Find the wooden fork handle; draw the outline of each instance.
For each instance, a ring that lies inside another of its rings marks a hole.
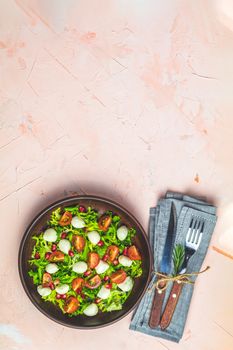
[[[159,327],[161,317],[162,309],[164,299],[166,290],[161,291],[156,289],[155,290],[152,306],[149,320],[148,325],[149,323],[150,328],[156,328],[158,325]],[[162,281],[159,283],[159,287],[162,288],[166,285],[166,282]]]
[[[160,324],[160,328],[163,330],[165,330],[169,325],[171,321],[177,304],[183,287],[183,285],[182,283],[174,282],[172,288],[167,302],[161,319]]]

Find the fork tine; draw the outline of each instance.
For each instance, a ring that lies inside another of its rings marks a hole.
[[[202,226],[202,221],[199,221],[198,224],[197,228],[193,241],[194,244],[197,244],[199,237],[199,233],[201,232]]]
[[[186,236],[186,243],[189,241],[192,230],[193,224],[193,220],[194,222],[193,217],[190,222],[189,228]]]
[[[189,242],[193,242],[193,241],[195,237],[196,232],[198,225],[198,221],[195,221],[195,223],[192,230],[192,234],[189,240]]]
[[[196,250],[198,248],[201,242],[203,233],[201,232],[198,238],[198,240],[196,244]]]

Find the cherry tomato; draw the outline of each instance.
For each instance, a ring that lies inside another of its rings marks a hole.
[[[105,284],[105,288],[110,289],[112,289],[112,283],[107,283],[109,284]]]
[[[76,291],[79,289],[81,289],[82,285],[83,285],[84,281],[82,278],[78,277],[76,278],[72,281],[72,288],[75,292]]]
[[[119,270],[115,272],[110,276],[110,278],[112,283],[120,284],[120,283],[124,282],[127,276],[126,272],[123,270]]]
[[[129,247],[128,250],[128,257],[132,260],[141,260],[141,256],[136,246],[134,245],[133,245]]]
[[[56,251],[52,253],[51,254],[49,257],[49,261],[52,262],[59,262],[63,261],[65,256],[63,255],[65,254],[60,251]]]
[[[40,259],[40,255],[39,252],[36,252],[34,258],[36,259]]]
[[[107,281],[111,278],[109,276],[105,276],[103,279],[105,281]]]
[[[56,294],[56,299],[61,299],[61,295],[60,294]]]
[[[67,296],[66,294],[61,294],[61,299],[64,299],[65,300]]]
[[[108,260],[109,262],[113,262],[116,258],[119,252],[119,248],[117,246],[113,245],[112,245],[108,247],[107,252],[108,256]]]
[[[90,269],[93,269],[99,264],[100,258],[98,254],[94,252],[92,252],[88,254],[88,265]]]
[[[49,273],[45,272],[43,275],[42,280],[42,286],[45,287],[50,287],[50,285],[52,281],[52,277]]]
[[[96,275],[87,281],[85,281],[85,286],[90,289],[94,289],[98,288],[101,283],[101,277],[100,279],[99,275]]]
[[[66,300],[65,304],[64,309],[65,312],[70,314],[74,312],[78,309],[79,305],[79,301],[75,297],[71,296]]]
[[[77,251],[78,252],[82,252],[84,249],[86,242],[84,237],[79,235],[74,235],[72,241],[72,243]]]
[[[111,223],[112,219],[109,215],[105,214],[103,214],[98,220],[98,224],[99,228],[103,231],[107,231]]]
[[[72,214],[70,212],[66,211],[62,216],[60,220],[59,221],[60,226],[65,226],[70,224],[72,219]]]
[[[79,207],[79,211],[82,212],[86,212],[86,208],[85,207],[80,205]]]

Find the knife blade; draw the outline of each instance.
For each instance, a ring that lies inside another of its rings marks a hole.
[[[172,260],[172,251],[175,233],[176,231],[176,212],[174,204],[172,202],[167,233],[162,259],[160,264],[159,271],[160,272],[165,275],[170,273]],[[162,291],[155,289],[151,312],[150,314],[149,323],[150,328],[155,328],[159,325],[162,311],[163,302],[165,295],[165,290]],[[166,285],[166,282],[162,281],[164,282],[159,283],[159,287],[162,288]],[[158,281],[162,278],[158,277]]]

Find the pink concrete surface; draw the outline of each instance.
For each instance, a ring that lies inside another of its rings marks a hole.
[[[233,256],[233,110],[232,99],[233,77],[233,8],[231,0],[177,0],[169,1],[141,0],[1,0],[0,5],[0,197],[1,231],[0,350],[75,349],[100,349],[215,350],[233,350],[233,297],[232,260],[214,250],[213,246]],[[206,196],[218,205],[219,220],[203,267],[210,264],[211,270],[198,278],[183,338],[179,345],[128,330],[131,314],[119,322],[102,330],[82,331],[65,328],[49,320],[32,305],[20,284],[17,267],[17,255],[20,241],[25,228],[37,212],[53,201],[74,193],[98,194],[119,202],[135,214],[143,226],[147,229],[149,208],[168,189]]]

